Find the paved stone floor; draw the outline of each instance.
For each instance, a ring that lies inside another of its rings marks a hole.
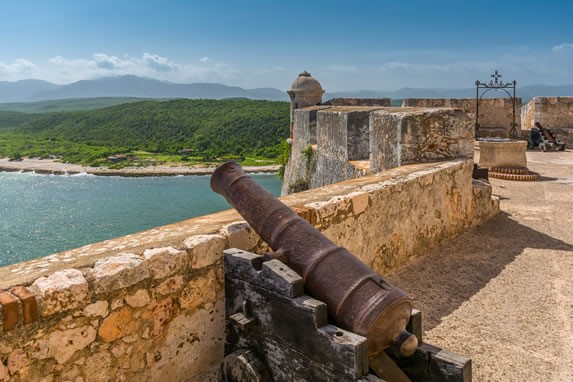
[[[527,152],[528,168],[541,174],[539,182],[517,182],[492,179],[493,193],[500,198],[501,211],[496,217],[448,242],[428,255],[415,259],[386,276],[391,282],[407,291],[424,315],[425,341],[472,358],[473,381],[573,381],[573,151],[561,152]]]

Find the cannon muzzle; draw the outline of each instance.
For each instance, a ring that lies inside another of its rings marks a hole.
[[[375,354],[391,346],[397,347],[402,355],[412,355],[417,347],[417,340],[413,335],[405,331],[412,309],[412,302],[403,291],[393,286],[344,248],[338,246],[245,174],[241,167],[233,162],[228,162],[216,168],[211,179],[211,188],[226,198],[229,202],[272,249],[275,255],[303,277],[305,289],[315,298],[326,303],[329,315],[341,327],[367,337],[369,354]]]

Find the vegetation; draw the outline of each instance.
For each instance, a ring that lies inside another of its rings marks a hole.
[[[43,113],[50,112],[71,111],[90,110],[133,102],[138,102],[144,100],[143,98],[127,97],[95,97],[91,98],[81,98],[54,100],[49,100],[33,102],[0,103],[0,111],[13,111],[27,113]]]
[[[11,157],[22,156],[48,158],[57,157],[67,162],[94,165],[108,164],[106,157],[116,154],[124,154],[127,159],[114,163],[115,168],[135,163],[144,164],[167,162],[208,162],[233,159],[253,164],[278,163],[285,150],[284,145],[289,133],[289,104],[285,102],[257,101],[242,99],[212,100],[199,100],[179,99],[166,101],[149,100],[124,104],[92,110],[34,114],[0,111],[0,157]]]
[[[312,175],[315,172],[316,168],[317,159],[312,145],[308,145],[306,148],[301,151],[305,159],[305,173],[304,178],[297,178],[293,183],[289,184],[288,189],[288,193],[296,193],[308,190],[310,187],[310,183]]]

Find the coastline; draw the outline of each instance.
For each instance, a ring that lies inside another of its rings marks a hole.
[[[198,175],[210,175],[216,168],[216,166],[202,167],[201,165],[183,166],[176,166],[162,165],[143,167],[128,167],[121,169],[111,169],[104,167],[88,167],[76,164],[63,163],[52,159],[40,159],[26,158],[19,161],[11,161],[7,158],[0,158],[0,172],[34,172],[39,174],[70,175],[83,173],[101,176],[119,176],[130,177],[163,176]],[[243,167],[244,171],[249,173],[272,172],[278,172],[280,165],[273,165],[271,166],[247,166]]]

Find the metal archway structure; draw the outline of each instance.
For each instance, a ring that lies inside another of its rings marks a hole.
[[[480,102],[484,95],[491,90],[499,90],[503,91],[508,95],[512,102],[512,121],[511,128],[509,132],[509,137],[512,139],[517,139],[518,135],[516,127],[515,117],[516,107],[515,103],[516,101],[516,81],[505,83],[499,79],[503,76],[497,72],[499,70],[495,70],[494,74],[491,75],[492,79],[489,83],[485,82],[476,81],[476,106],[475,129],[475,138],[480,139],[479,127],[480,129],[479,118],[479,108]],[[507,90],[513,90],[512,94]]]

